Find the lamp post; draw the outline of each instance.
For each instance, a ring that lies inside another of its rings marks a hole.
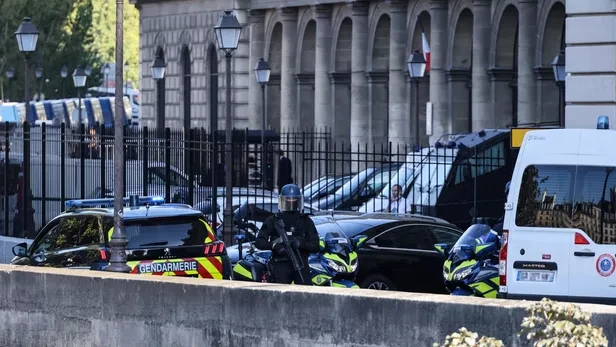
[[[37,82],[37,101],[41,101],[41,82],[43,75],[43,68],[39,65],[37,65],[35,69],[35,75]]]
[[[407,66],[408,72],[412,82],[414,83],[415,105],[415,138],[416,146],[420,146],[419,137],[419,80],[424,77],[426,66],[426,61],[422,53],[419,52],[419,50],[415,50],[409,57],[409,59],[407,62]]]
[[[61,69],[60,74],[61,72],[62,82],[62,98],[65,99],[66,97],[65,83],[68,76],[68,67],[65,63]]]
[[[266,120],[266,105],[265,88],[270,78],[271,69],[267,61],[262,58],[261,57],[254,68],[256,80],[261,85],[262,95],[262,134],[261,138],[262,144],[262,155],[261,162],[263,187],[265,190],[267,185],[266,174],[266,167],[265,150],[266,146],[265,137],[265,132],[267,127]]]
[[[158,82],[164,79],[166,70],[166,63],[161,55],[157,55],[151,67],[153,79]],[[157,100],[157,131],[161,134],[163,133],[164,125],[165,114],[164,113],[165,111],[163,102],[161,100]],[[160,92],[158,95],[160,99]]]
[[[15,70],[13,67],[9,67],[5,72],[6,77],[8,81],[9,89],[9,100],[13,101],[12,82],[13,78],[14,80],[15,74]]]
[[[17,41],[19,50],[24,53],[25,63],[24,77],[25,81],[24,85],[25,89],[25,119],[26,123],[31,123],[30,113],[29,76],[29,62],[30,54],[36,50],[39,32],[29,17],[25,17],[15,33],[14,33]],[[23,226],[24,234],[28,234],[29,229],[27,214],[30,204],[30,197],[28,193],[30,185],[30,155],[25,155],[23,163],[23,180],[25,186],[22,192],[22,207],[21,212],[23,219]],[[30,153],[30,142],[25,138],[30,136],[27,132],[24,132],[24,153]]]
[[[231,10],[225,10],[223,15],[220,18],[217,25],[214,29],[219,49],[225,52],[226,64],[226,118],[225,141],[226,148],[225,163],[226,167],[225,171],[226,179],[226,202],[224,210],[223,240],[226,245],[231,245],[233,240],[232,235],[233,222],[232,197],[232,164],[231,160],[232,146],[231,137],[232,137],[231,92],[231,64],[232,52],[238,48],[242,28],[236,17]],[[213,201],[213,204],[217,202]]]
[[[127,60],[124,64],[124,70],[126,74],[126,80],[124,83],[125,87],[124,88],[124,95],[127,96],[128,94],[128,78],[129,64]]]
[[[559,90],[559,123],[560,127],[565,128],[565,97],[564,93],[566,76],[565,61],[565,53],[562,49],[559,54],[554,59],[552,64],[554,76],[557,85]]]
[[[109,243],[111,252],[110,259],[110,264],[104,271],[130,273],[130,268],[126,263],[126,250],[127,240],[124,231],[123,215],[124,207],[124,184],[125,178],[124,155],[124,125],[123,100],[115,96],[114,129],[114,225],[112,234]],[[116,76],[115,95],[120,95],[122,91],[123,76],[122,69],[124,36],[123,38],[124,17],[123,8],[124,4],[124,0],[116,0],[116,47],[115,51],[116,65]]]
[[[81,90],[86,84],[87,76],[84,70],[80,65],[74,71],[73,76],[72,74],[74,85],[77,89],[78,95],[78,118],[79,116],[78,123],[79,127],[81,130],[82,123]]]
[[[111,70],[110,64],[106,63],[103,68],[104,78],[104,82],[105,94],[108,94],[108,75],[110,74]]]

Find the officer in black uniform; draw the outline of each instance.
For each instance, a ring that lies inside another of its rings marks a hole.
[[[255,246],[262,250],[272,250],[272,257],[270,261],[271,269],[275,282],[287,284],[293,283],[307,285],[311,285],[311,279],[308,258],[311,253],[319,252],[319,236],[313,221],[303,211],[303,196],[298,186],[294,184],[286,184],[279,194],[279,212],[265,220],[255,242]],[[302,266],[301,275],[296,271],[280,237],[277,226],[279,219],[283,221],[289,240],[295,254],[299,255],[298,260]]]

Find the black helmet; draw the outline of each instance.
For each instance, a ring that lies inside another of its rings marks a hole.
[[[297,185],[293,184],[286,184],[281,190],[279,194],[279,212],[294,211],[303,211],[303,195],[301,191]]]

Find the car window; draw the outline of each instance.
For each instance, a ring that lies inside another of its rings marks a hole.
[[[616,244],[616,176],[615,167],[563,165],[530,165],[524,170],[518,198],[518,204],[516,214],[516,225],[542,228],[577,228],[586,232],[595,243],[602,244]]]
[[[96,216],[67,216],[49,230],[33,249],[33,254],[37,254],[59,250],[92,245],[98,245],[102,243],[99,220]]]
[[[461,236],[462,235],[446,228],[434,227],[432,230],[434,234],[436,241],[436,243],[443,243],[452,246],[456,243]]]
[[[206,222],[197,217],[186,217],[182,218],[177,217],[173,218],[160,218],[144,220],[127,221],[125,225],[125,231],[128,242],[128,248],[149,248],[183,246],[192,246],[203,245],[208,235],[206,227]]]
[[[379,236],[375,240],[375,241],[379,247],[398,248],[407,249],[432,250],[434,243],[428,226],[402,226],[390,230]]]
[[[373,193],[377,194],[380,193],[383,188],[390,183],[391,179],[396,173],[396,171],[385,170],[385,171],[379,173],[374,175],[367,183]]]

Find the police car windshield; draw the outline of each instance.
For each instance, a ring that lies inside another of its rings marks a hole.
[[[208,235],[207,230],[203,221],[196,217],[189,217],[181,218],[176,217],[172,218],[162,218],[143,220],[127,221],[125,227],[126,236],[128,241],[127,248],[152,248],[161,247],[196,246],[203,245]]]

